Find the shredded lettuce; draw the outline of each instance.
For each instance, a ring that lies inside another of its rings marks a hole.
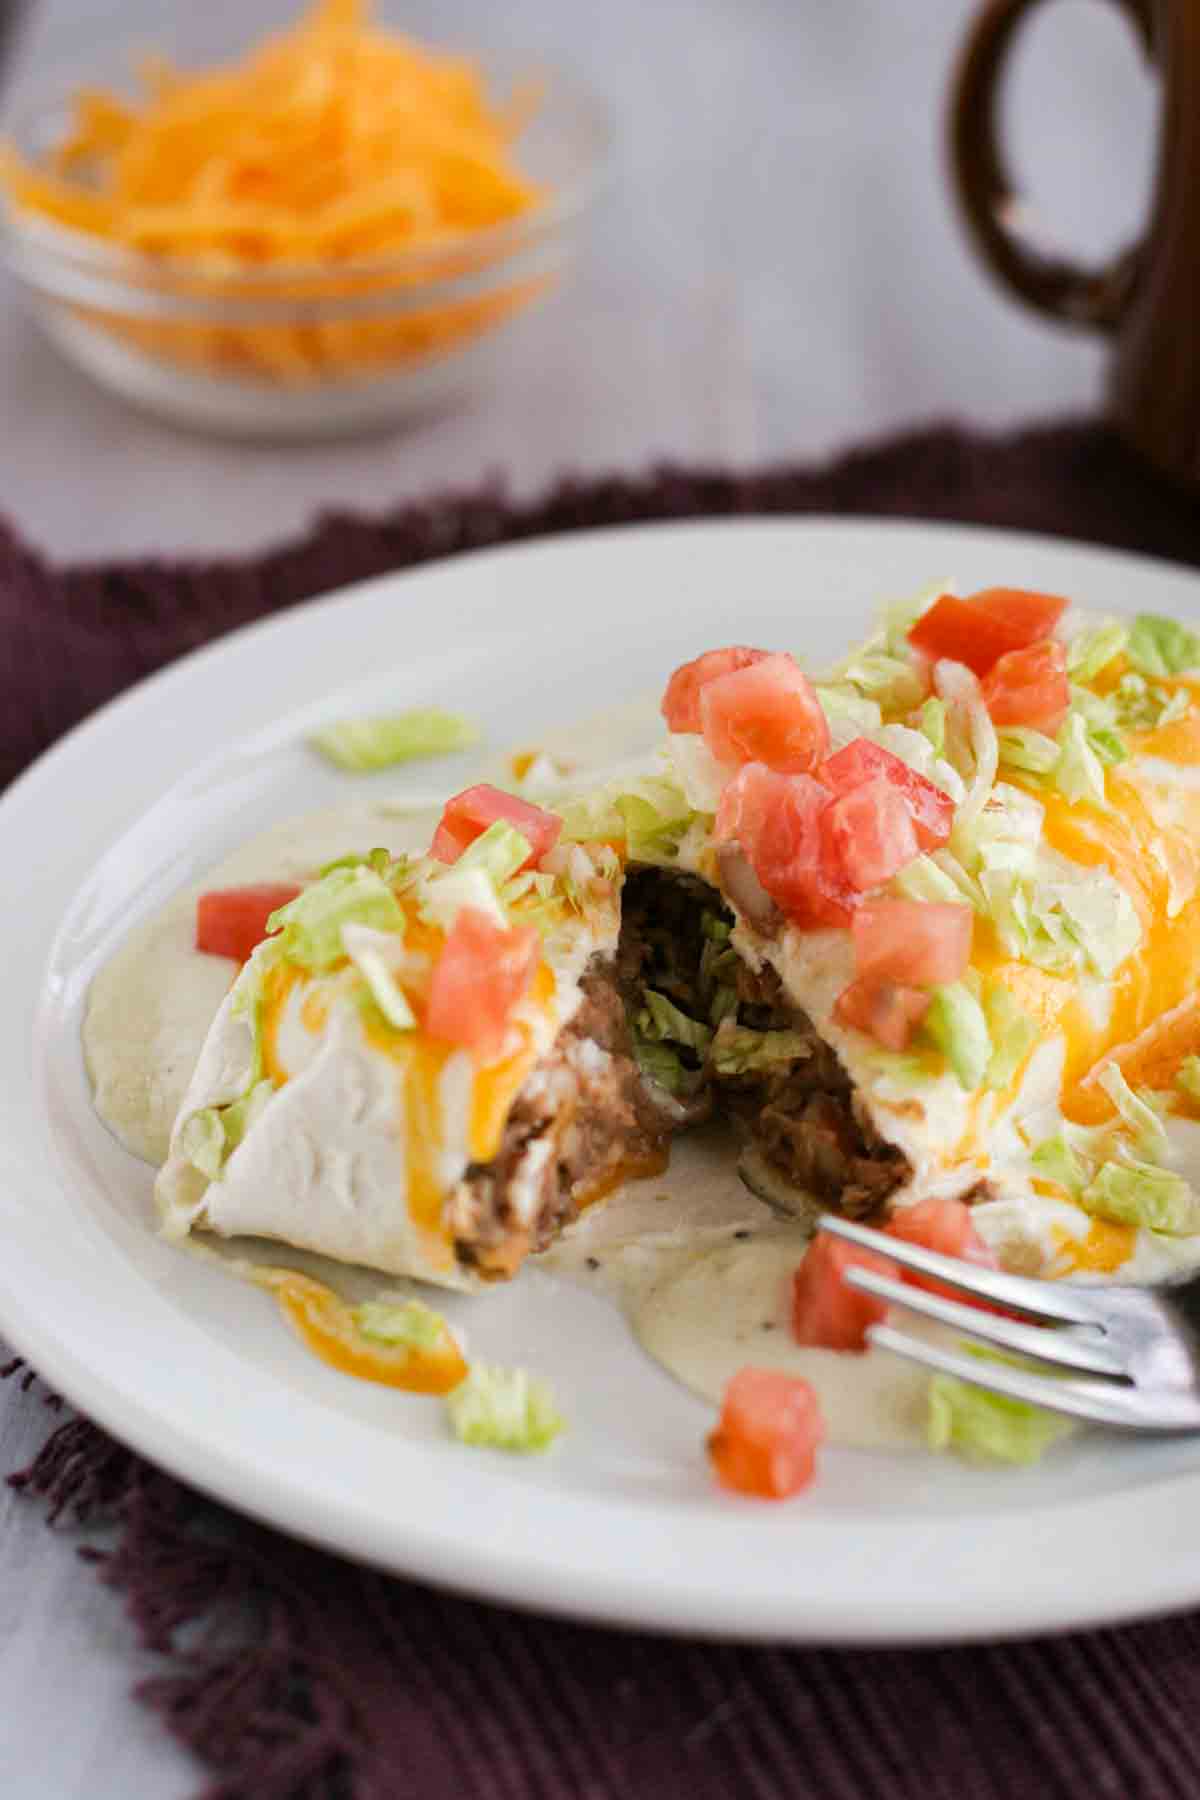
[[[908,713],[921,704],[925,694],[925,682],[920,671],[911,660],[906,642],[900,655],[883,650],[867,650],[853,655],[836,668],[830,684],[840,688],[850,685],[861,697],[875,702],[884,714]]]
[[[516,874],[530,854],[530,841],[506,820],[498,819],[474,840],[451,865],[443,865],[430,859],[425,863],[419,883],[420,913],[424,920],[450,931],[459,912],[466,907],[479,911],[502,929],[509,925],[507,905],[535,891],[535,885]],[[547,894],[553,883],[545,883]]]
[[[857,738],[878,729],[882,723],[882,713],[877,701],[862,696],[852,685],[816,684],[815,690],[828,724],[833,747],[840,748]]]
[[[985,1077],[993,1052],[987,1021],[979,1001],[963,981],[934,988],[922,1030],[942,1053],[962,1087],[967,1090],[977,1089]]]
[[[447,1413],[455,1435],[465,1444],[522,1452],[544,1451],[566,1426],[550,1388],[544,1381],[531,1376],[523,1369],[507,1369],[475,1362],[464,1380],[446,1396]]]
[[[1124,651],[1129,635],[1127,626],[1116,622],[1110,623],[1081,632],[1073,639],[1068,648],[1067,667],[1069,675],[1077,682],[1091,681],[1116,657]]]
[[[386,931],[399,931],[404,919],[394,894],[383,879],[366,865],[335,869],[268,918],[268,932],[280,932],[281,953],[287,961],[317,972],[339,963],[345,953],[342,942],[342,926],[351,922]]]
[[[584,842],[622,837],[624,829],[623,820],[615,805],[613,788],[604,788],[593,794],[575,797],[560,809],[563,820],[562,842]]]
[[[943,757],[946,747],[946,706],[944,701],[935,696],[931,696],[922,705],[919,715],[919,728],[928,740],[936,756]]]
[[[681,843],[696,820],[702,816],[691,806],[683,789],[676,783],[661,777],[646,777],[633,788],[618,795],[615,804],[630,861],[655,863],[670,863],[676,860]]]
[[[500,928],[507,929],[509,922],[507,912],[494,883],[483,869],[478,867],[462,869],[457,863],[449,866],[444,874],[436,875],[422,883],[420,913],[425,921],[449,931],[460,911],[467,908],[481,912]]]
[[[620,860],[609,844],[591,844],[585,849],[581,843],[567,842],[552,853],[562,860],[555,864],[555,873],[550,877],[551,891],[543,891],[541,884],[545,875],[550,874],[543,858],[543,870],[536,878],[533,885],[541,900],[548,901],[555,890],[575,912],[584,912],[588,898],[594,896],[597,890],[618,882],[621,873]],[[506,904],[513,903],[515,882],[505,887],[503,896]]]
[[[418,1300],[394,1302],[375,1300],[361,1303],[352,1309],[352,1317],[359,1332],[370,1341],[391,1347],[401,1347],[416,1351],[435,1349],[444,1341],[448,1330],[443,1316]]]
[[[501,888],[499,898],[506,913],[515,910],[515,921],[524,925],[532,924],[545,936],[563,919],[563,901],[581,913],[585,908],[585,888],[594,878],[594,871],[586,854],[577,846],[572,846],[573,854],[587,864],[588,874],[581,875],[578,864],[560,879],[547,872],[530,870],[517,875]]]
[[[1193,1101],[1200,1102],[1200,1056],[1190,1055],[1183,1060],[1175,1076],[1175,1085]]]
[[[977,879],[969,874],[958,859],[949,851],[944,848],[933,851],[930,858],[936,869],[953,883],[959,899],[968,903],[978,912],[986,912],[986,901],[981,887]]]
[[[1200,637],[1176,620],[1152,614],[1141,614],[1135,620],[1128,637],[1125,654],[1134,669],[1149,677],[1171,677],[1200,666]]]
[[[896,1052],[880,1048],[867,1048],[860,1053],[859,1064],[871,1072],[874,1086],[880,1089],[889,1086],[899,1093],[928,1087],[931,1071],[928,1058],[918,1051]]]
[[[1121,1118],[1131,1133],[1138,1156],[1146,1161],[1159,1162],[1165,1160],[1169,1150],[1167,1134],[1160,1114],[1144,1095],[1136,1093],[1131,1089],[1119,1065],[1111,1060],[1103,1069],[1099,1077],[1099,1084],[1113,1102]]]
[[[956,769],[945,759],[936,754],[928,738],[924,733],[899,723],[884,725],[870,734],[872,740],[949,795],[957,806],[963,800],[965,792],[964,784]]]
[[[999,730],[997,734],[1000,766],[1039,776],[1051,774],[1058,764],[1061,755],[1059,744],[1047,735],[1031,727],[1012,727]]]
[[[635,1030],[632,1044],[634,1057],[642,1074],[677,1098],[684,1098],[694,1093],[702,1077],[702,1071],[686,1069],[678,1052],[665,1043],[647,1039]]]
[[[985,1084],[992,1090],[1002,1090],[1008,1087],[1035,1043],[1038,1035],[1036,1025],[1021,1009],[1008,989],[994,982],[985,996],[984,1009],[993,1049],[985,1073]]]
[[[263,1035],[262,1016],[266,977],[280,960],[282,952],[280,940],[276,937],[260,942],[238,976],[231,992],[231,1011],[234,1018],[246,1020],[252,1032],[252,1050],[251,1069],[247,1089],[253,1087],[263,1076]]]
[[[722,983],[715,988],[709,1007],[709,1021],[716,1031],[726,1019],[735,1017],[739,1007],[739,999],[736,988],[730,984]]]
[[[1055,785],[1071,805],[1086,802],[1101,808],[1107,808],[1104,766],[1089,740],[1088,726],[1079,712],[1070,711],[1058,735],[1059,760],[1055,772]]]
[[[211,1181],[220,1180],[227,1159],[259,1117],[275,1090],[271,1080],[258,1080],[237,1100],[221,1107],[212,1106],[198,1110],[185,1121],[180,1131],[179,1148],[183,1157]]]
[[[389,953],[400,941],[395,934],[378,932],[369,927],[349,923],[342,928],[342,939],[346,954],[365,982],[372,1001],[388,1025],[401,1032],[415,1028],[416,1019],[408,1000],[398,982],[389,960]]]
[[[256,1122],[276,1090],[273,1082],[267,1078],[256,1082],[239,1098],[221,1110],[221,1117],[225,1140],[225,1152],[227,1157],[238,1146]]]
[[[950,845],[958,854],[969,841],[972,830],[991,798],[999,767],[999,750],[996,731],[983,701],[979,682],[970,670],[958,663],[942,659],[935,665],[934,678],[940,696],[960,711],[966,723],[974,766],[964,799],[958,809]]]
[[[1072,1420],[1022,1400],[988,1390],[944,1373],[932,1376],[928,1391],[927,1442],[933,1451],[952,1450],[970,1460],[998,1461],[1021,1465],[1032,1465],[1056,1442],[1076,1428]]]
[[[575,842],[612,838],[625,839],[629,860],[669,865],[677,859],[682,841],[693,827],[707,817],[692,806],[680,781],[666,775],[648,775],[624,784],[611,784],[592,796],[575,800],[562,809],[564,841]]]
[[[650,1041],[671,1042],[692,1050],[703,1057],[712,1039],[712,1030],[706,1025],[691,1018],[674,1005],[666,996],[648,987],[644,992],[645,1007],[638,1015],[637,1025],[640,1033]]]
[[[207,1107],[196,1111],[185,1121],[180,1131],[179,1148],[184,1159],[212,1182],[220,1178],[225,1157],[225,1135],[219,1108]]]
[[[972,825],[959,833],[959,852],[962,862],[973,875],[999,871],[1022,873],[1032,872],[1036,864],[1041,842],[1045,813],[1044,806],[1033,796],[1005,782],[998,782],[985,805]]]
[[[1036,879],[1001,869],[984,871],[980,877],[991,917],[1002,944],[1010,955],[1055,973],[1067,973],[1083,965],[1107,979],[1141,943],[1142,932],[1135,906],[1126,891],[1104,871],[1093,868],[1077,876]]]
[[[1102,764],[1106,766],[1115,766],[1127,760],[1129,753],[1125,741],[1119,732],[1112,728],[1087,725],[1087,740],[1091,749]]]
[[[435,757],[461,750],[478,742],[480,730],[465,717],[435,708],[414,709],[387,716],[354,718],[336,722],[312,735],[310,743],[341,769],[356,772],[373,771],[412,760]]]
[[[1087,1184],[1090,1172],[1088,1166],[1078,1152],[1068,1141],[1065,1133],[1060,1133],[1039,1143],[1031,1154],[1031,1165],[1041,1175],[1066,1190],[1076,1200]]]
[[[728,1075],[763,1069],[811,1056],[812,1038],[805,1033],[786,1029],[761,1031],[725,1024],[717,1034],[713,1044],[712,1064],[719,1073]]]
[[[1118,715],[1115,700],[1109,696],[1098,696],[1086,688],[1072,684],[1070,688],[1070,711],[1081,716],[1086,726],[1089,745],[1103,764],[1111,767],[1128,759],[1127,746],[1118,728]]]
[[[1168,690],[1147,682],[1140,674],[1128,673],[1120,679],[1112,701],[1116,723],[1128,730],[1152,732],[1187,714],[1192,698],[1186,689]]]
[[[695,733],[675,733],[668,737],[667,754],[679,785],[690,808],[703,813],[716,814],[723,790],[733,771],[718,761],[703,738]]]
[[[386,880],[395,864],[390,852],[386,848],[376,847],[365,853],[351,852],[327,863],[320,868],[319,873],[321,878],[336,870],[349,869],[365,866]]]
[[[901,896],[910,900],[958,904],[968,897],[956,881],[930,855],[919,855],[893,878],[892,887]]]
[[[1124,888],[1104,872],[1093,868],[1077,879],[1044,882],[1034,889],[1035,905],[1044,908],[1040,916],[1044,919],[1054,910],[1061,916],[1081,962],[1103,978],[1109,978],[1140,945],[1143,932],[1135,906]]]
[[[1114,1161],[1104,1164],[1078,1197],[1079,1203],[1090,1214],[1115,1222],[1130,1224],[1177,1236],[1190,1235],[1200,1230],[1200,1200],[1180,1175],[1137,1160]]]
[[[479,869],[497,888],[511,878],[531,854],[530,841],[507,820],[497,819],[464,850],[450,867],[460,873]]]

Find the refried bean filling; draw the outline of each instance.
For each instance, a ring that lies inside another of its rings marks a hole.
[[[879,1215],[908,1174],[908,1163],[854,1108],[851,1084],[839,1061],[803,1012],[787,1003],[774,970],[754,971],[728,946],[733,917],[715,889],[693,876],[643,866],[631,869],[624,885],[621,935],[615,959],[594,961],[584,978],[584,1002],[514,1103],[498,1157],[469,1169],[451,1205],[458,1258],[497,1278],[512,1273],[528,1251],[544,1247],[590,1198],[627,1174],[653,1171],[672,1134],[716,1111],[731,1118],[743,1143],[742,1176],[764,1199],[803,1211],[805,1195],[858,1219]]]

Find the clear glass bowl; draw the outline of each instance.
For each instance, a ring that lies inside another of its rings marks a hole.
[[[176,423],[243,437],[306,439],[379,429],[440,408],[484,383],[506,355],[514,328],[562,285],[581,242],[583,223],[604,175],[611,135],[606,106],[572,76],[537,63],[543,98],[516,146],[523,169],[548,197],[517,220],[463,238],[459,244],[376,259],[323,265],[280,264],[216,274],[121,248],[4,201],[0,214],[5,252],[47,334],[71,360],[106,387]],[[40,160],[63,138],[74,84],[59,83],[53,91],[17,109],[8,133],[26,159]],[[474,57],[494,93],[530,76],[530,62],[484,55]]]

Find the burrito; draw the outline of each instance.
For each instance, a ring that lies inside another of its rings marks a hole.
[[[661,1168],[670,1136],[715,1113],[734,1123],[742,1180],[774,1208],[802,1218],[825,1206],[871,1220],[925,1200],[964,1200],[1005,1266],[1054,1276],[1080,1270],[1150,1277],[1200,1258],[1200,1202],[1186,1176],[1200,1145],[1200,642],[1177,621],[1084,619],[1055,596],[999,588],[965,597],[937,588],[889,610],[878,632],[822,679],[810,679],[792,654],[732,645],[676,669],[663,695],[666,741],[652,764],[552,812],[488,787],[451,800],[427,857],[349,856],[277,912],[215,1020],[178,1118],[157,1190],[166,1229],[269,1237],[390,1272],[464,1288],[511,1275],[585,1206],[628,1176]]]
[[[275,911],[212,1023],[177,1117],[155,1192],[167,1235],[180,1237],[199,1227],[224,1236],[265,1238],[394,1274],[465,1289],[509,1275],[582,1206],[627,1176],[658,1170],[676,1102],[641,1081],[615,979],[621,864],[610,845],[556,845],[562,820],[538,807],[484,785],[458,796],[447,808],[429,856],[393,858],[383,850],[347,855]]]

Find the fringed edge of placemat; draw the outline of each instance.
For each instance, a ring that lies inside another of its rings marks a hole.
[[[48,1525],[62,1529],[115,1527],[116,1541],[110,1550],[83,1543],[76,1552],[120,1595],[143,1648],[170,1659],[170,1671],[135,1686],[135,1697],[160,1715],[174,1737],[221,1774],[202,1788],[202,1800],[277,1800],[332,1793],[358,1747],[354,1699],[338,1667],[319,1654],[319,1601],[308,1592],[298,1565],[308,1554],[300,1544],[221,1508],[147,1462],[82,1416],[58,1423],[28,1467],[6,1477],[9,1486],[44,1503]],[[26,1389],[40,1384],[34,1371],[16,1357],[0,1370],[0,1379],[17,1378]],[[60,1410],[61,1397],[45,1391],[46,1405]]]

